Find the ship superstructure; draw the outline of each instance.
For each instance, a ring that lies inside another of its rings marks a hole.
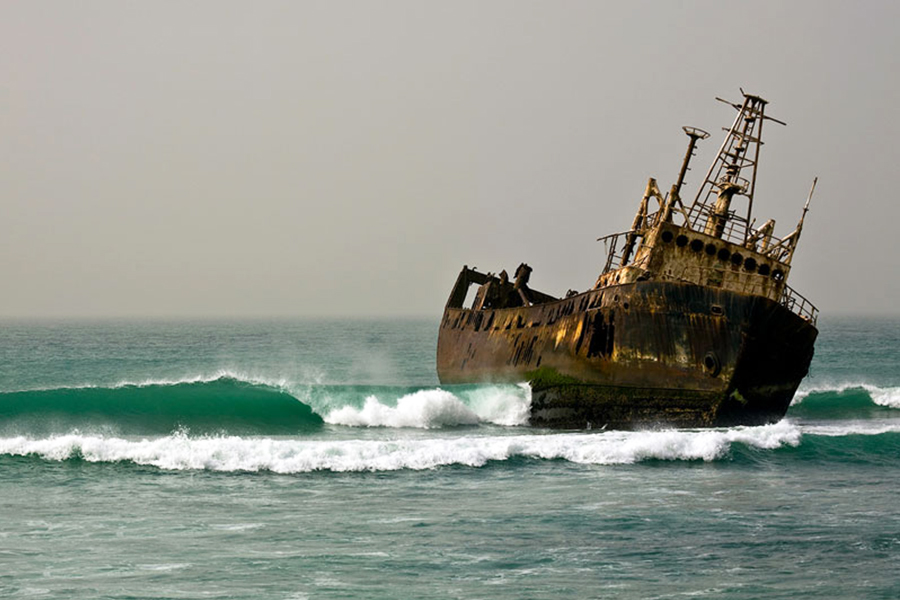
[[[757,228],[752,213],[763,123],[767,120],[783,123],[765,115],[766,100],[746,93],[743,104],[731,104],[739,111],[690,206],[682,203],[680,193],[697,141],[710,135],[696,128],[683,128],[691,140],[678,178],[666,198],[661,195],[655,179],[649,180],[631,230],[599,238],[611,247],[606,265],[594,288],[647,279],[680,281],[766,297],[785,304],[815,324],[817,309],[787,285],[791,262],[799,240],[815,181],[795,231],[779,239],[774,236],[775,221],[770,219]],[[649,213],[652,199],[658,201],[658,211]]]
[[[765,114],[767,100],[743,93],[743,103],[729,103],[738,113],[690,205],[682,201],[681,192],[697,142],[710,136],[700,129],[684,127],[690,141],[677,179],[666,196],[661,193],[655,179],[649,179],[630,230],[600,238],[607,246],[607,259],[592,290],[559,298],[529,288],[530,268],[522,263],[511,282],[505,272],[487,275],[464,266],[445,308],[438,341],[438,373],[442,383],[529,381],[533,389],[532,424],[567,427],[668,425],[699,426],[766,423],[781,419],[809,366],[817,333],[815,307],[786,284],[809,205],[808,197],[797,227],[785,237],[775,238],[773,219],[758,226],[752,216],[763,125],[768,121],[784,124]],[[471,283],[479,286],[471,307],[462,307]]]

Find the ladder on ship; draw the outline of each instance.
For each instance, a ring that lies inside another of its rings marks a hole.
[[[717,97],[716,99],[735,108],[738,113],[730,129],[722,128],[728,133],[703,181],[693,202],[687,212],[687,224],[694,230],[705,230],[734,243],[745,244],[751,233],[751,219],[760,149],[762,145],[762,125],[764,120],[770,120],[783,125],[787,124],[765,114],[766,100],[758,96],[748,94],[741,91],[745,99],[741,105]],[[746,211],[730,210],[731,196],[743,196],[747,198]]]

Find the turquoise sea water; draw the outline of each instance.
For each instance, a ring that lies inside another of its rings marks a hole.
[[[625,432],[559,432],[525,427],[529,398],[527,386],[439,386],[433,369],[437,321],[174,322],[148,323],[5,322],[0,330],[0,597],[117,598],[895,598],[900,597],[900,320],[823,318],[812,371],[784,421],[769,427]]]

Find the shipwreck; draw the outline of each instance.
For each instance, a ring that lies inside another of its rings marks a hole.
[[[752,217],[763,125],[768,121],[785,124],[765,114],[767,100],[744,92],[742,103],[728,103],[738,112],[692,202],[682,202],[681,190],[698,142],[710,135],[696,128],[684,127],[689,140],[681,169],[668,194],[662,195],[655,179],[649,179],[630,230],[600,238],[607,246],[606,262],[592,288],[560,298],[529,288],[531,268],[522,263],[511,280],[505,271],[495,275],[463,267],[446,303],[437,344],[437,373],[442,384],[529,381],[532,391],[531,425],[566,428],[707,427],[772,423],[782,419],[813,358],[818,310],[786,283],[815,185],[815,179],[796,229],[777,239],[774,219],[758,225]],[[477,286],[470,305],[464,306],[472,284]]]

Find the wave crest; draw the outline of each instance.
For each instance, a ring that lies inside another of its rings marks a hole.
[[[360,427],[422,428],[427,429],[485,423],[509,426],[524,425],[528,422],[531,400],[530,389],[526,384],[518,387],[504,386],[490,386],[458,391],[465,399],[443,389],[420,390],[400,397],[394,406],[385,405],[374,395],[367,396],[363,408],[344,406],[330,411],[325,417],[325,421],[332,424]]]
[[[649,460],[716,460],[725,457],[736,443],[765,450],[800,444],[801,430],[791,423],[783,422],[771,426],[700,431],[683,430],[639,432],[567,433],[539,435],[467,436],[436,438],[412,438],[397,440],[319,440],[252,438],[225,436],[196,438],[180,433],[152,440],[131,440],[98,436],[71,434],[42,439],[21,437],[0,438],[0,455],[33,456],[56,461],[75,459],[91,462],[127,462],[172,470],[267,471],[279,473],[299,473],[317,471],[383,471],[431,469],[451,465],[481,467],[492,461],[504,461],[516,458],[569,461],[573,463],[600,465],[625,464]]]
[[[0,420],[3,432],[39,435],[58,434],[76,430],[120,434],[164,434],[184,427],[196,433],[213,433],[224,432],[248,434],[296,433],[319,427],[323,420],[312,409],[282,388],[245,379],[237,379],[226,373],[211,377],[199,377],[168,381],[123,382],[110,387],[84,386],[0,393]]]
[[[900,387],[881,387],[866,383],[849,382],[837,384],[827,384],[807,387],[798,391],[789,410],[788,416],[821,419],[865,419],[890,417],[894,410],[900,409]]]
[[[423,390],[401,397],[397,402],[397,406],[393,407],[382,404],[375,395],[367,397],[364,406],[360,409],[348,406],[333,410],[324,419],[328,423],[352,426],[433,428],[445,426],[466,425],[476,425],[479,421],[478,416],[450,392],[439,390]]]
[[[791,405],[799,404],[810,396],[828,394],[834,394],[843,395],[854,392],[865,392],[874,404],[885,407],[900,409],[900,387],[883,387],[861,382],[847,382],[849,383],[829,384],[808,387],[798,390]]]
[[[213,373],[166,379],[123,380],[106,386],[91,384],[0,393],[0,433],[44,436],[79,431],[109,435],[166,434],[182,428],[197,434],[287,434],[302,433],[323,423],[322,414],[332,424],[362,427],[435,428],[486,423],[510,426],[527,424],[532,402],[528,385],[452,386],[452,390],[342,385],[296,384],[283,379],[263,378],[227,370]]]

